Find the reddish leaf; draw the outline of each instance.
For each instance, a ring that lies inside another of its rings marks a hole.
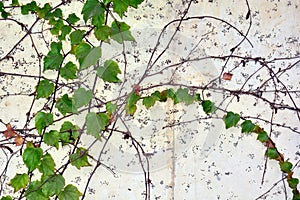
[[[4,132],[4,136],[9,139],[10,138],[14,137],[14,136],[18,134],[13,130],[13,129],[10,123],[9,122],[6,126],[7,130],[5,131]]]
[[[226,80],[231,80],[231,79],[233,75],[234,74],[228,73],[225,72],[223,75],[223,79]]]
[[[24,140],[24,138],[22,136],[18,135],[17,135],[15,139],[16,146],[21,146],[23,144]]]

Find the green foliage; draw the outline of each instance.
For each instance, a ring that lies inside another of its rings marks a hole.
[[[282,171],[286,173],[292,172],[291,171],[292,167],[293,167],[292,163],[291,163],[287,161],[283,162],[281,162],[280,165],[281,172]]]
[[[110,102],[109,101],[106,105],[106,110],[108,114],[113,114],[116,110],[117,109],[117,105]]]
[[[118,14],[122,19],[124,12],[126,12],[129,6],[136,8],[137,8],[138,5],[144,1],[142,0],[110,0],[109,2],[113,1],[113,8],[114,12],[118,13]]]
[[[95,29],[94,34],[97,39],[102,41],[106,41],[109,37],[110,36],[111,36],[112,31],[110,27],[106,25],[104,25],[100,26],[101,27]]]
[[[266,152],[267,157],[271,159],[277,159],[279,156],[279,154],[276,148],[268,148]]]
[[[181,103],[179,102],[183,102],[187,105],[189,105],[193,103],[194,101],[194,96],[189,94],[189,90],[186,88],[182,89],[184,88],[180,88],[176,91],[174,99],[174,104]]]
[[[128,96],[126,102],[125,108],[126,112],[126,114],[133,115],[136,111],[137,107],[136,104],[141,97],[139,97],[141,96],[135,93],[136,92],[131,92]]]
[[[258,133],[257,140],[258,140],[263,143],[268,141],[269,139],[267,132],[263,131],[262,131]]]
[[[50,96],[54,91],[55,87],[53,83],[48,80],[42,80],[42,82],[41,80],[37,86],[36,85],[36,90],[37,94],[36,97],[37,99],[42,98],[49,98]]]
[[[43,182],[45,183],[42,186],[42,190],[45,195],[45,196],[50,197],[55,195],[59,195],[60,191],[61,192],[65,185],[65,181],[64,177],[58,174],[59,175],[56,175],[44,178]]]
[[[91,49],[91,46],[89,44],[85,43],[83,43],[83,42],[79,44],[74,46],[73,48],[74,54],[78,61],[81,66],[83,62],[86,56],[87,56]],[[80,68],[81,70],[81,67]]]
[[[69,157],[72,165],[76,167],[78,169],[80,169],[82,167],[91,166],[91,165],[88,161],[87,150],[83,148],[78,148],[76,151],[76,153],[70,155]]]
[[[17,0],[12,0],[12,1],[11,5],[14,6],[19,6],[19,1]]]
[[[236,126],[238,122],[240,119],[240,115],[232,112],[227,112],[227,114],[224,119],[226,129],[230,128],[231,127]]]
[[[41,148],[37,147],[37,148],[29,146],[24,151],[23,156],[22,154],[23,161],[27,167],[29,171],[30,172],[31,172],[38,167],[39,163],[40,164],[43,152],[43,150]]]
[[[62,43],[60,43],[52,42],[50,46],[51,47],[49,52],[44,58],[44,67],[43,71],[50,70],[58,70],[60,65],[61,65],[63,61],[63,57],[61,53],[60,52],[62,49]]]
[[[105,13],[104,15],[105,10],[105,6],[97,0],[87,0],[84,5],[81,13],[83,14],[83,18],[86,24],[89,19],[92,19],[92,25],[96,25],[94,26],[99,27],[104,24],[105,18]]]
[[[128,25],[124,22],[113,21],[111,27],[111,38],[121,44],[125,41],[135,41],[134,37],[132,36],[130,30],[129,32],[130,26]]]
[[[21,6],[21,14],[26,15],[30,13],[28,12],[30,12],[34,13],[37,9],[38,7],[35,1],[33,1],[29,3]]]
[[[50,113],[46,113],[41,111],[37,113],[35,117],[35,126],[39,134],[41,134],[43,129],[52,124],[53,122],[53,115]]]
[[[241,131],[242,133],[246,133],[253,132],[256,126],[257,125],[253,124],[251,120],[245,120],[241,125],[242,129]]]
[[[51,130],[50,132],[46,132],[43,136],[43,139],[46,144],[50,146],[56,147],[57,150],[59,148],[59,144],[60,136],[59,132],[55,130]]]
[[[297,178],[291,178],[287,180],[288,183],[290,188],[295,189],[297,189],[297,185],[299,184],[299,179]]]
[[[89,50],[89,51],[83,59],[80,65],[80,70],[86,69],[91,66],[96,65],[102,54],[101,47],[94,47]]]
[[[76,113],[78,112],[76,106],[75,108],[74,99],[69,97],[68,94],[64,94],[56,103],[55,107],[56,107],[65,117],[66,113]]]
[[[74,186],[70,184],[68,185],[67,185],[59,195],[58,194],[59,200],[79,200],[79,197],[82,196],[82,195],[75,186]]]
[[[48,152],[47,154],[45,154],[42,158],[40,163],[38,167],[38,169],[43,175],[44,176],[50,176],[54,174],[55,167],[55,163],[52,157]]]
[[[99,77],[104,81],[106,81],[112,83],[117,83],[122,81],[116,76],[121,73],[121,69],[120,71],[118,64],[114,61],[112,60],[108,60],[104,62],[104,66],[102,66],[98,67],[97,72],[98,77]]]
[[[60,139],[62,143],[62,146],[66,145],[75,141],[78,137],[80,133],[79,130],[80,130],[78,126],[74,125],[70,122],[69,121],[65,121],[62,125],[60,131]]]
[[[69,14],[68,18],[66,20],[67,22],[73,25],[81,19],[75,15],[77,14],[73,13],[71,14]]]
[[[49,200],[49,197],[46,196],[41,189],[42,185],[40,181],[33,181],[31,182],[30,182],[29,186],[25,194],[26,195],[26,199],[29,200]]]
[[[13,200],[11,196],[4,196],[0,199],[3,200]]]
[[[60,69],[60,76],[67,80],[72,79],[78,78],[77,77],[77,67],[74,63],[73,64],[70,60],[65,66]]]
[[[71,46],[72,45],[76,45],[81,43],[84,35],[85,33],[85,31],[81,30],[77,30],[73,31],[70,35]]]
[[[97,114],[93,112],[89,112],[86,116],[86,122],[87,130],[87,134],[91,135],[98,139],[100,139],[100,131],[101,131],[105,130],[107,125],[108,125],[110,117],[105,113],[101,113]]]
[[[14,188],[14,192],[15,192],[21,189],[26,187],[29,181],[29,177],[28,175],[24,173],[25,174],[16,174],[14,178],[12,180],[11,178],[10,185]]]
[[[202,107],[204,112],[207,114],[213,113],[217,109],[214,103],[209,100],[203,100],[202,103]]]
[[[87,90],[83,88],[80,88],[75,91],[73,96],[74,100],[74,105],[76,109],[81,107],[84,106],[88,105],[91,100],[93,96],[93,94],[91,90]]]

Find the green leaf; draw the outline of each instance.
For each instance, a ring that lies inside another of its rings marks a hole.
[[[108,115],[104,113],[101,113],[97,114],[93,112],[91,112],[86,115],[86,122],[87,130],[87,134],[91,135],[98,139],[100,139],[100,131],[106,130],[105,129],[109,122],[109,118],[110,119]]]
[[[167,97],[172,99],[173,101],[175,98],[175,90],[174,92],[173,88],[171,88],[166,90],[165,90],[161,93],[165,93]]]
[[[287,179],[287,181],[289,185],[289,187],[293,189],[297,189],[297,185],[299,184],[299,179],[295,178],[289,178],[291,179]]]
[[[79,200],[79,197],[83,195],[80,193],[76,187],[70,184],[66,186],[62,192],[58,195],[59,199],[60,200]]]
[[[180,88],[176,91],[174,99],[174,104],[181,103],[179,102],[183,102],[187,105],[189,105],[193,103],[194,102],[194,98],[193,96],[189,94],[189,90],[187,88],[181,89],[183,88]]]
[[[283,162],[281,162],[280,165],[281,171],[285,172],[286,173],[292,172],[291,171],[292,167],[293,167],[292,163],[291,163],[287,161]]]
[[[240,115],[238,114],[236,114],[232,112],[227,112],[227,114],[224,120],[225,122],[226,129],[230,128],[231,127],[236,126],[237,124],[240,119]]]
[[[134,92],[131,92],[128,96],[126,102],[125,108],[126,112],[126,114],[133,115],[136,111],[137,107],[136,105],[137,101],[141,98],[139,95]]]
[[[101,47],[93,47],[84,58],[82,61],[82,63],[80,65],[80,70],[82,70],[94,65],[96,65],[102,54]]]
[[[266,152],[267,157],[271,159],[275,159],[279,157],[279,156],[278,152],[276,148],[268,148]]]
[[[64,15],[62,15],[62,10],[59,8],[58,8],[54,10],[53,15],[58,18],[60,18]]]
[[[52,124],[53,122],[53,115],[50,113],[45,113],[41,111],[37,113],[35,117],[35,126],[39,134],[41,135],[43,129],[48,126]]]
[[[27,174],[23,173],[24,174],[16,174],[16,175],[12,180],[11,178],[10,185],[14,188],[14,192],[16,192],[21,189],[26,187],[29,181],[29,176]]]
[[[68,139],[71,139],[75,141],[78,137],[80,133],[80,128],[78,126],[74,125],[70,122],[69,121],[65,121],[62,125],[60,131],[61,134],[68,133]],[[62,135],[61,136],[62,138]]]
[[[65,40],[66,36],[67,35],[71,32],[72,28],[70,26],[66,25],[64,25],[61,29],[61,35],[59,37],[60,40]]]
[[[7,19],[7,17],[11,14],[8,12],[4,11],[3,10],[1,14],[2,18]]]
[[[34,1],[32,1],[32,2],[25,5],[22,5],[21,8],[21,14],[26,15],[29,13],[30,12],[28,11],[33,12],[37,11],[38,7],[36,2]]]
[[[11,196],[4,196],[0,199],[3,200],[13,200]]]
[[[111,36],[111,38],[121,44],[125,41],[135,41],[134,37],[132,36],[130,30],[129,32],[130,26],[128,25],[124,22],[113,21],[111,27],[112,31]]]
[[[78,112],[76,107],[75,106],[73,98],[68,97],[68,94],[64,94],[56,103],[55,107],[65,116],[67,112],[68,113],[76,113]]]
[[[93,94],[91,90],[87,90],[83,88],[80,88],[75,91],[73,96],[74,100],[74,104],[75,108],[80,108],[80,107],[88,105],[91,100],[93,96]]]
[[[155,92],[151,94],[151,96],[152,98],[161,102],[165,102],[167,99],[168,98],[166,93],[164,92],[155,91]]]
[[[101,26],[100,27],[95,29],[94,32],[95,37],[99,40],[100,40],[104,41],[108,39],[112,32],[111,28],[109,26],[105,25]]]
[[[37,86],[36,85],[36,90],[37,94],[36,97],[37,99],[42,98],[49,98],[50,96],[54,91],[55,87],[53,83],[48,80],[42,80],[42,82],[41,80]]]
[[[73,64],[70,60],[65,66],[60,69],[60,76],[67,80],[72,79],[78,78],[77,77],[77,67],[74,63]]]
[[[203,111],[207,114],[212,113],[217,110],[217,108],[214,103],[209,100],[204,100],[202,101],[202,105]]]
[[[85,43],[81,43],[77,45],[74,48],[74,52],[75,56],[78,60],[80,65],[81,65],[84,59],[90,51],[91,48],[89,44]]]
[[[241,125],[242,129],[241,132],[244,133],[248,133],[253,132],[256,126],[257,125],[253,124],[251,120],[245,120]]]
[[[18,0],[12,0],[12,1],[11,5],[14,6],[18,6],[19,4]]]
[[[68,18],[66,20],[67,22],[74,25],[74,24],[80,20],[80,18],[75,15],[77,14],[73,13],[71,14],[69,14]]]
[[[59,132],[55,130],[51,130],[50,132],[46,132],[43,136],[44,141],[47,145],[56,147],[57,150],[59,148],[59,144],[58,144],[60,137],[60,136]]]
[[[258,140],[263,143],[268,141],[269,139],[267,132],[263,131],[262,131],[258,133],[257,140]]]
[[[49,3],[46,3],[43,7],[43,8],[38,7],[34,10],[36,10],[39,17],[41,18],[45,18],[46,16],[52,8],[51,7]]]
[[[92,18],[92,25],[96,25],[94,26],[99,27],[105,22],[105,7],[103,3],[101,3],[97,0],[87,0],[83,7],[83,8],[81,13],[83,14],[83,18],[85,22],[86,23],[88,19]]]
[[[121,82],[121,80],[116,76],[121,73],[121,69],[120,71],[118,64],[114,61],[112,60],[108,60],[104,62],[104,66],[100,66],[97,70],[97,75],[104,81],[111,82],[109,83],[114,83]]]
[[[87,150],[83,148],[78,148],[76,151],[76,153],[70,155],[69,158],[71,162],[71,164],[77,168],[78,169],[80,169],[82,167],[91,166],[91,165],[88,161]]]
[[[144,1],[142,0],[112,0],[113,2],[113,8],[114,12],[118,13],[118,14],[122,19],[123,13],[127,11],[128,7],[131,6],[135,8],[137,8],[138,5],[142,2]]]
[[[110,102],[109,102],[107,103],[106,104],[106,110],[108,114],[112,114],[116,111],[117,107],[117,105]]]
[[[52,196],[57,195],[61,192],[65,185],[65,181],[64,177],[58,174],[58,175],[52,176],[49,178],[45,178],[47,179],[43,180],[44,182],[42,189],[43,193],[47,196]]]
[[[40,188],[41,188],[41,184],[40,181],[33,181],[29,184],[29,188],[27,189],[25,195],[26,193],[26,199],[29,200],[49,200],[49,198],[45,196],[45,195]]]
[[[198,93],[194,95],[195,100],[200,102],[202,99],[201,100],[201,95]]]
[[[60,52],[62,49],[62,43],[51,42],[51,47],[49,53],[44,58],[44,67],[43,71],[50,70],[58,70],[59,66],[61,65],[63,61],[63,57],[60,53]]]
[[[154,105],[156,101],[156,99],[154,97],[150,96],[146,97],[145,97],[142,102],[142,103],[146,108],[147,109],[148,109],[153,106],[154,106]]]
[[[3,10],[4,5],[3,2],[0,2],[0,12],[4,11]]]
[[[71,45],[76,45],[82,42],[83,37],[85,33],[85,31],[81,30],[77,30],[73,31],[70,35]]]
[[[291,200],[300,200],[300,194],[298,190],[297,189],[293,189],[293,199]]]
[[[47,154],[45,154],[42,158],[40,165],[39,164],[38,169],[43,175],[44,176],[50,176],[54,174],[55,167],[55,163],[52,157],[48,152]]]
[[[41,148],[27,147],[24,151],[23,156],[22,154],[23,160],[29,171],[30,172],[32,172],[40,163],[42,156],[43,152]]]

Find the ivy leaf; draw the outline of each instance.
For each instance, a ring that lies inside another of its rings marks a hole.
[[[10,14],[10,13],[3,10],[1,14],[2,18],[7,19],[7,18]]]
[[[291,163],[287,161],[285,162],[281,162],[280,165],[281,171],[285,172],[286,173],[292,172],[291,171],[292,167],[293,167],[292,163]]]
[[[263,143],[268,141],[269,139],[267,132],[263,131],[262,131],[258,133],[257,140],[258,140]]]
[[[52,42],[50,46],[50,50],[46,56],[44,58],[44,66],[43,71],[50,70],[57,70],[62,63],[63,61],[63,57],[60,53],[60,52],[62,49],[62,43],[60,43]]]
[[[126,112],[126,114],[133,115],[136,111],[137,107],[136,105],[137,101],[141,98],[139,95],[134,92],[131,92],[128,96],[126,102],[125,108]]]
[[[109,118],[110,119],[108,115],[104,113],[101,113],[97,114],[93,112],[91,112],[86,115],[86,116],[87,134],[91,135],[98,139],[100,139],[100,134],[99,136],[100,131],[106,130],[105,129],[109,122]]]
[[[226,129],[230,128],[231,127],[236,126],[238,122],[240,119],[240,115],[238,114],[236,114],[232,112],[227,112],[227,114],[225,118],[224,118]]]
[[[277,159],[279,156],[278,152],[276,148],[268,148],[266,152],[267,157],[271,159]]]
[[[83,88],[80,88],[75,91],[73,96],[74,100],[74,104],[75,108],[80,108],[80,107],[88,105],[91,100],[93,96],[93,94],[91,90],[87,90]]]
[[[142,0],[112,0],[113,2],[113,8],[114,12],[118,13],[118,15],[122,18],[124,12],[126,12],[129,6],[131,6],[135,8],[137,8],[138,4],[139,4],[144,1]]]
[[[91,47],[89,44],[85,43],[81,43],[77,45],[74,48],[74,52],[75,56],[78,60],[80,65],[84,62],[83,61],[90,51]]]
[[[84,5],[82,10],[81,14],[83,14],[83,18],[85,22],[86,23],[88,19],[92,18],[92,25],[96,25],[94,26],[99,27],[105,22],[105,8],[103,3],[101,3],[97,0],[87,0]]]
[[[47,145],[56,147],[57,150],[59,148],[59,144],[58,144],[60,137],[60,136],[59,132],[55,130],[51,130],[50,132],[46,132],[43,136],[44,141]]]
[[[68,113],[76,113],[78,112],[76,107],[74,106],[74,102],[73,98],[68,97],[68,94],[64,94],[56,103],[55,107],[65,116],[67,112]]]
[[[72,79],[73,79],[77,78],[77,74],[76,76],[77,71],[77,67],[74,63],[73,64],[70,60],[65,66],[60,69],[60,76],[67,80]]]
[[[112,32],[111,28],[109,26],[105,25],[101,26],[100,27],[95,29],[94,32],[95,37],[99,40],[104,41],[108,39]]]
[[[41,186],[41,185],[40,181],[32,181],[29,185],[28,190],[27,188],[25,195],[26,193],[26,199],[29,200],[49,200],[49,197],[46,197],[45,195],[40,188]]]
[[[52,124],[53,122],[53,115],[50,113],[45,113],[41,111],[37,113],[35,117],[35,126],[39,134],[41,135],[43,129],[48,126]]]
[[[121,69],[120,71],[118,64],[114,61],[112,60],[108,60],[104,62],[104,66],[100,66],[97,70],[97,75],[104,81],[106,81],[112,83],[117,83],[122,81],[116,76],[121,73]]]
[[[34,12],[36,11],[38,7],[36,2],[34,1],[32,1],[32,2],[25,5],[22,5],[21,8],[21,14],[26,15],[30,12],[28,11]]]
[[[32,172],[40,163],[42,156],[43,152],[41,148],[27,147],[24,151],[23,155],[22,156],[23,160],[29,171],[30,172]]]
[[[37,96],[36,97],[37,99],[42,98],[49,98],[50,96],[54,91],[55,87],[53,83],[48,80],[44,80],[40,81],[38,85],[36,87]]]
[[[58,195],[59,199],[60,200],[79,200],[79,197],[83,195],[80,193],[76,187],[70,184],[66,186],[62,192]]]
[[[60,137],[64,146],[64,142],[70,143],[68,142],[72,141],[75,141],[78,137],[80,133],[79,131],[80,129],[78,126],[74,125],[70,122],[69,121],[65,121],[62,125],[60,131],[61,134]]]
[[[207,114],[212,113],[217,110],[217,108],[214,103],[209,100],[204,100],[202,101],[202,105],[203,111]]]
[[[60,40],[65,40],[66,36],[71,32],[72,28],[70,26],[66,25],[64,25],[61,29],[61,35],[59,37]]]
[[[0,199],[3,200],[13,200],[11,196],[4,196]]]
[[[50,176],[54,174],[55,167],[55,163],[52,157],[48,152],[47,154],[45,154],[42,158],[40,165],[39,164],[38,169],[43,175],[44,176]]]
[[[202,99],[201,100],[201,95],[198,93],[194,95],[195,100],[200,102]]]
[[[111,34],[111,38],[121,44],[125,41],[135,41],[134,37],[132,36],[130,30],[129,32],[130,26],[128,25],[124,22],[113,21],[111,27],[112,32]]]
[[[165,93],[167,97],[172,99],[173,101],[175,98],[175,90],[174,92],[173,88],[171,88],[166,90],[165,90],[161,93]]]
[[[96,65],[102,54],[101,47],[93,47],[84,58],[82,61],[82,63],[80,65],[80,70],[82,70],[94,65]]]
[[[14,178],[12,180],[11,178],[10,185],[14,188],[14,192],[16,192],[21,189],[26,187],[29,181],[29,176],[27,174],[23,173],[24,174],[16,174]]]
[[[43,179],[44,183],[42,187],[42,190],[45,195],[50,197],[56,195],[54,194],[58,195],[61,192],[65,185],[65,181],[64,177],[59,174],[57,175],[49,177],[51,178],[46,178],[44,181]]]
[[[54,17],[59,18],[60,18],[64,15],[62,15],[62,10],[60,8],[56,8],[58,9],[55,9],[53,13]]]
[[[42,7],[44,8],[37,7],[36,9],[37,13],[40,18],[45,18],[46,16],[52,8],[51,7],[49,3],[47,3]]]
[[[112,114],[116,111],[117,107],[117,105],[110,102],[109,102],[107,103],[106,104],[106,111],[108,114]]]
[[[73,31],[70,35],[70,39],[72,47],[74,45],[76,45],[82,42],[83,37],[85,33],[85,31],[81,30],[77,30]]]
[[[12,0],[12,1],[11,5],[14,6],[19,6],[19,4],[18,0]]]
[[[147,96],[149,97],[145,97],[142,102],[142,103],[146,108],[147,109],[148,109],[153,106],[154,106],[154,105],[156,101],[156,99],[151,96]]]
[[[68,18],[66,20],[67,22],[73,25],[81,19],[75,15],[77,14],[73,13],[71,14],[69,14]]]
[[[69,157],[72,165],[74,166],[78,169],[82,168],[80,167],[90,166],[92,165],[88,162],[87,151],[87,150],[83,148],[78,148],[76,151],[76,153],[70,155]]]
[[[181,103],[179,102],[183,102],[187,105],[189,105],[193,103],[194,99],[194,97],[193,96],[189,94],[189,90],[187,88],[181,89],[183,88],[180,88],[176,91],[174,99],[174,104]]]
[[[287,179],[287,181],[289,185],[289,187],[293,189],[297,189],[297,185],[299,184],[299,179],[295,178],[289,178],[291,179]]]
[[[245,120],[241,125],[242,129],[241,131],[242,133],[246,133],[253,132],[256,126],[257,125],[253,124],[251,120]]]

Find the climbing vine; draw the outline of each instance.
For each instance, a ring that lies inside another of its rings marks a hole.
[[[244,18],[250,24],[244,33],[228,21],[212,16],[189,16],[189,8],[198,1],[184,1],[185,10],[177,14],[178,18],[165,25],[158,36],[157,43],[149,49],[150,58],[137,79],[130,76],[129,56],[126,47],[137,43],[130,26],[126,21],[126,15],[139,7],[143,0],[95,0],[79,1],[63,0],[57,4],[32,2],[26,3],[16,0],[9,2],[0,2],[1,22],[9,22],[16,23],[24,34],[11,48],[0,57],[0,63],[16,63],[15,56],[25,39],[29,39],[37,61],[38,75],[0,70],[0,78],[12,77],[29,78],[34,80],[33,92],[1,95],[1,99],[14,95],[25,95],[31,97],[31,103],[26,115],[25,124],[15,126],[14,122],[0,119],[5,129],[1,131],[0,149],[7,158],[7,163],[1,174],[1,200],[19,199],[40,200],[54,199],[67,200],[85,199],[88,193],[89,185],[100,166],[114,174],[114,169],[102,159],[104,155],[109,141],[116,135],[121,135],[124,142],[129,143],[131,148],[135,150],[139,164],[144,174],[144,199],[150,199],[152,179],[149,158],[143,144],[133,133],[126,121],[134,120],[136,113],[143,109],[150,113],[159,105],[171,104],[186,107],[196,105],[203,110],[203,120],[214,118],[224,121],[225,128],[241,127],[241,134],[256,134],[256,139],[266,147],[265,157],[277,161],[283,176],[292,192],[293,200],[300,199],[300,194],[298,189],[299,179],[293,175],[298,163],[291,163],[280,150],[271,136],[264,128],[265,123],[299,132],[284,123],[280,124],[273,123],[273,119],[278,110],[292,110],[300,122],[299,110],[292,93],[280,79],[282,75],[300,63],[299,56],[269,60],[236,53],[244,44],[254,47],[248,37],[252,24],[252,13],[249,3],[245,0],[247,8]],[[232,30],[241,38],[239,42],[231,47],[228,55],[196,57],[192,59],[192,52],[176,64],[169,60],[160,69],[156,64],[166,53],[186,22],[206,20],[219,23]],[[173,79],[175,73],[182,73],[182,66],[198,60],[217,60],[225,63],[220,69],[220,74],[203,85],[182,83]],[[256,102],[261,101],[272,108],[272,119],[268,120],[231,111],[227,107],[235,98],[238,102],[243,95],[255,98]],[[234,78],[236,70],[244,67],[253,62],[257,67],[255,72],[246,78],[242,87],[238,89],[230,89],[216,85],[221,82],[230,82]],[[92,168],[83,191],[75,185],[67,181],[66,170],[72,166],[79,170],[83,168]],[[269,77],[255,89],[245,89],[248,82],[263,69],[268,71]],[[6,176],[10,162],[20,154],[23,168],[11,177]],[[159,76],[170,71],[173,78],[146,85],[145,80],[151,77]],[[275,72],[269,64],[280,60],[291,61],[289,65]],[[268,93],[266,87],[270,83],[274,83],[276,99],[271,100],[262,94]],[[166,32],[171,27],[175,28],[170,37],[166,39],[166,45],[160,53],[159,48]],[[214,92],[223,92],[224,101],[218,103],[208,97]],[[278,103],[279,92],[289,96],[290,104]],[[167,124],[164,128],[183,126],[187,122],[178,120]],[[65,11],[73,3],[80,6],[81,13]],[[118,45],[118,56],[109,56],[109,46]],[[47,46],[47,51],[40,50],[35,39],[36,35]],[[98,151],[98,157],[90,151],[100,142],[104,145]],[[30,26],[24,21],[17,19],[18,13],[33,21]],[[114,87],[119,88],[110,96],[101,95],[101,90],[105,92]],[[92,137],[94,141],[89,145],[85,145],[81,138]],[[233,59],[237,63],[234,69],[228,70],[228,64]],[[66,159],[57,161],[54,154],[65,154]],[[5,190],[5,183],[14,191],[9,195]],[[193,121],[202,121],[197,115]],[[71,120],[80,115],[80,120]],[[300,91],[293,91],[297,95]]]

